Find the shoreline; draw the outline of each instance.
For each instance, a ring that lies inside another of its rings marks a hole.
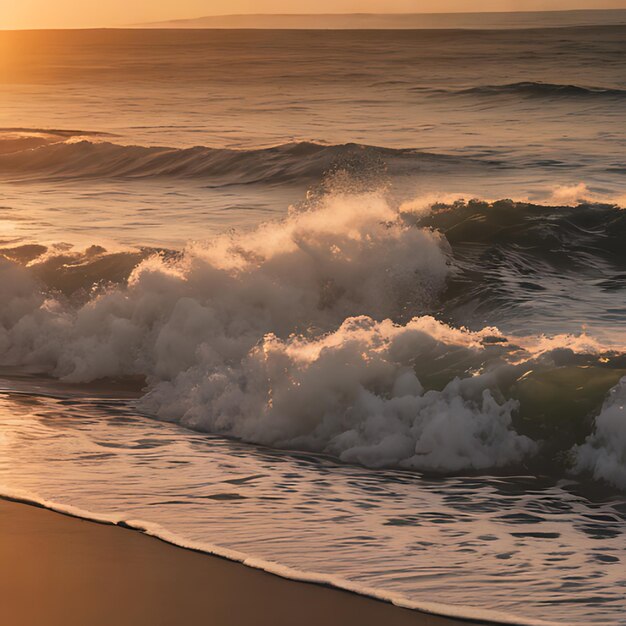
[[[456,619],[396,606],[389,602],[323,584],[294,580],[260,570],[227,558],[177,546],[143,532],[133,532],[133,526],[112,521],[87,520],[65,512],[52,510],[39,503],[20,501],[16,498],[0,497],[0,586],[2,590],[4,619],[13,626],[34,626],[45,622],[49,626],[105,626],[114,623],[120,626],[188,626],[210,623],[220,626],[263,626],[335,624],[358,623],[362,626],[372,625],[457,626],[488,623],[477,619]]]

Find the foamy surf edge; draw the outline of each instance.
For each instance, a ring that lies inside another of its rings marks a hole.
[[[526,618],[522,619],[502,612],[463,606],[454,606],[433,602],[416,602],[399,594],[361,585],[341,578],[319,573],[298,570],[294,568],[251,556],[241,552],[209,543],[192,541],[168,530],[158,524],[142,520],[126,519],[119,515],[93,512],[76,506],[58,503],[24,490],[19,490],[0,484],[0,499],[44,509],[59,514],[96,523],[116,526],[141,533],[177,547],[221,558],[289,580],[325,586],[391,604],[395,606],[441,617],[466,621],[470,623],[483,623],[516,626],[556,626],[556,622]]]

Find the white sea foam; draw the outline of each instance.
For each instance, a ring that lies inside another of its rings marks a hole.
[[[323,195],[309,210],[294,210],[282,221],[267,223],[250,232],[218,236],[208,245],[191,245],[180,255],[155,255],[140,262],[126,284],[99,291],[80,306],[41,288],[26,268],[4,260],[0,262],[0,351],[2,364],[44,372],[68,382],[86,382],[105,377],[144,375],[150,388],[140,404],[150,414],[194,428],[271,446],[318,451],[371,467],[392,466],[450,472],[514,465],[538,451],[538,445],[512,426],[518,403],[494,391],[501,368],[565,347],[572,351],[597,352],[601,347],[588,337],[516,338],[514,347],[494,327],[475,332],[453,328],[429,316],[452,270],[448,243],[438,232],[415,225],[415,215],[423,216],[437,198],[418,199],[395,209],[381,193]]]
[[[575,448],[576,470],[591,472],[596,479],[602,479],[622,489],[626,489],[626,377],[624,377],[617,386],[612,389],[600,413],[595,419],[595,429],[584,444]]]
[[[237,366],[215,367],[215,362],[204,362],[181,373],[172,381],[159,383],[144,399],[144,407],[166,419],[175,419],[194,428],[225,433],[259,443],[331,453],[345,461],[374,466],[396,465],[423,469],[452,470],[493,467],[517,462],[536,448],[529,439],[514,432],[510,421],[516,402],[497,403],[482,377],[454,378],[441,390],[424,390],[415,371],[446,356],[450,350],[481,352],[480,335],[452,329],[429,317],[416,318],[402,326],[365,317],[348,318],[337,331],[314,340],[295,336],[284,340],[268,334]]]
[[[371,466],[392,465],[441,470],[493,467],[516,462],[535,449],[533,442],[513,431],[510,418],[516,403],[496,401],[481,378],[449,378],[440,390],[424,390],[416,374],[416,367],[442,358],[451,350],[481,353],[481,335],[451,328],[425,315],[400,324],[391,322],[430,308],[449,271],[445,241],[437,233],[410,225],[388,203],[381,194],[326,197],[314,211],[294,212],[282,222],[267,224],[248,234],[217,237],[208,247],[191,247],[176,261],[156,256],[141,263],[132,275],[126,288],[111,289],[77,309],[40,291],[25,270],[7,262],[1,265],[3,297],[1,345],[4,363],[29,366],[72,382],[84,382],[107,376],[145,375],[153,388],[142,403],[145,409],[164,419],[265,444],[322,451]]]
[[[201,359],[213,358],[220,363],[241,359],[268,331],[284,338],[295,332],[323,332],[333,330],[349,315],[367,314],[379,319],[400,314],[405,306],[427,309],[442,286],[449,268],[440,235],[406,225],[380,195],[328,199],[318,210],[293,214],[284,221],[265,225],[250,234],[217,237],[210,245],[189,247],[181,258],[169,261],[155,255],[138,266],[125,288],[109,290],[78,309],[39,290],[26,271],[6,261],[2,262],[2,332],[4,361],[37,366],[67,380],[78,382],[111,375],[144,374],[157,380],[172,377]]]

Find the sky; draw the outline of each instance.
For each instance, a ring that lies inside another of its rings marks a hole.
[[[618,8],[626,8],[626,0],[0,0],[0,29],[39,28],[66,28],[120,26],[144,22],[201,17],[210,15],[250,13],[339,13],[362,12],[372,13],[501,11]]]

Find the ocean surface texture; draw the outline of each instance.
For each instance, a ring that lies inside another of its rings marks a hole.
[[[95,518],[121,520],[174,542],[217,553],[290,576],[321,581],[435,612],[520,624],[626,624],[626,25],[529,28],[498,23],[486,30],[442,28],[410,31],[129,30],[0,32],[0,493]]]

